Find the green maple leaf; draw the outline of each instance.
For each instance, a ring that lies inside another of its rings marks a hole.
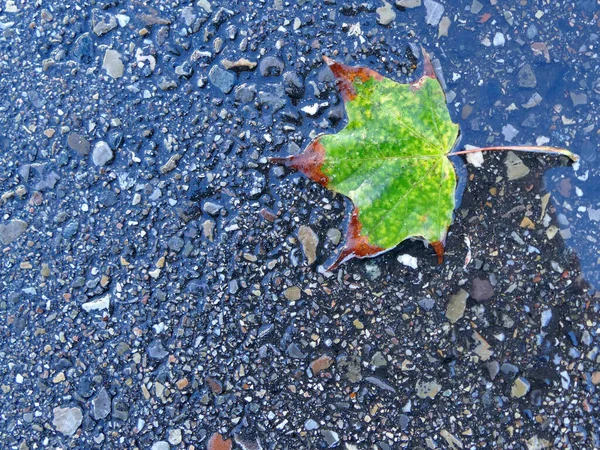
[[[274,160],[296,169],[328,188],[349,197],[354,207],[347,230],[345,245],[333,266],[352,257],[374,256],[391,249],[408,237],[422,237],[431,244],[441,263],[448,226],[452,223],[457,180],[454,168],[448,156],[457,141],[459,126],[451,121],[444,93],[427,55],[424,51],[424,76],[410,84],[401,84],[387,78],[368,68],[347,66],[323,57],[335,76],[346,108],[348,123],[340,133],[319,136],[310,143],[302,154]],[[576,155],[564,150],[547,147],[493,147],[485,150],[519,150],[557,152],[576,159]]]

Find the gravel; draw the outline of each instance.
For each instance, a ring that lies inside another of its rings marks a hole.
[[[50,0],[42,2],[2,2],[0,9],[0,52],[2,56],[0,112],[1,296],[0,437],[4,448],[185,448],[208,449],[325,448],[354,449],[451,448],[598,448],[600,437],[594,423],[600,379],[598,224],[597,94],[600,86],[595,54],[597,31],[594,2],[503,3],[403,0],[372,2],[164,2],[154,8],[132,1],[70,5]],[[335,133],[347,124],[344,105],[322,54],[350,65],[363,64],[396,81],[413,82],[422,71],[421,45],[431,56],[446,85],[449,113],[461,129],[461,143],[477,146],[542,144],[573,149],[582,156],[575,168],[558,155],[488,152],[481,167],[461,168],[462,157],[451,157],[464,188],[446,238],[444,263],[417,238],[373,259],[348,261],[329,273],[323,268],[344,246],[349,201],[268,158],[298,154],[315,135]]]

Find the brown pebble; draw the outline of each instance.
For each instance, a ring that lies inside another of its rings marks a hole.
[[[329,368],[333,364],[333,359],[327,355],[324,355],[314,360],[310,363],[310,367],[312,371],[313,375],[317,375],[320,372]]]
[[[232,441],[229,439],[224,439],[222,435],[218,433],[214,433],[210,438],[207,445],[207,450],[231,450],[232,446]]]
[[[491,284],[488,279],[475,278],[472,283],[470,295],[473,299],[477,301],[486,300],[490,299],[494,294],[494,288]]]
[[[182,378],[176,382],[178,389],[182,390],[186,388],[189,384],[189,382],[187,378]]]
[[[217,380],[211,377],[207,377],[205,380],[211,390],[213,394],[218,395],[222,393],[223,392],[223,388],[221,383]]]

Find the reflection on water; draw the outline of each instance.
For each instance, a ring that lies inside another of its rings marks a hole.
[[[560,236],[564,239],[565,244],[577,253],[579,257],[582,271],[587,282],[595,289],[600,289],[600,170],[595,163],[595,152],[588,152],[584,144],[578,151],[582,150],[582,161],[577,171],[570,167],[553,168],[547,171],[544,176],[545,189],[551,194],[555,207]]]

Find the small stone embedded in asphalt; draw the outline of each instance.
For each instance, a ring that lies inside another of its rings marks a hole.
[[[203,211],[208,214],[214,216],[218,216],[220,212],[223,208],[223,206],[217,203],[209,201],[205,201],[203,205]]]
[[[511,389],[511,396],[515,398],[521,398],[529,392],[530,388],[530,384],[528,380],[522,377],[518,377],[514,382]]]
[[[587,104],[588,100],[587,94],[586,94],[582,92],[570,92],[570,97],[574,107],[578,106],[585,105]]]
[[[317,375],[318,373],[327,369],[331,366],[334,360],[327,355],[323,355],[318,358],[314,360],[310,363],[310,367],[312,371],[313,375]]]
[[[111,399],[108,393],[103,386],[98,393],[92,400],[92,412],[95,420],[100,420],[106,418],[110,412],[111,406]]]
[[[95,144],[93,151],[92,156],[93,163],[97,166],[101,167],[105,165],[110,162],[114,158],[114,153],[106,141],[100,141]]]
[[[84,33],[77,38],[74,44],[73,48],[72,53],[80,62],[84,64],[88,64],[92,62],[94,54],[94,46],[93,41],[88,33]]]
[[[396,0],[396,6],[400,8],[408,8],[406,9],[414,8],[418,7],[422,5],[422,0]]]
[[[521,158],[517,156],[514,152],[511,151],[507,153],[504,163],[507,168],[507,176],[509,180],[514,180],[519,179],[524,177],[530,173],[530,169],[524,164]]]
[[[168,442],[164,441],[157,441],[152,445],[151,450],[170,450],[170,446]]]
[[[214,433],[210,438],[207,444],[207,450],[231,450],[232,446],[232,441],[229,439],[225,439],[222,435],[218,433]]]
[[[431,381],[427,382],[425,381],[419,380],[415,387],[417,392],[416,393],[419,398],[423,399],[428,397],[432,399],[438,394],[442,387],[436,380]]]
[[[334,431],[330,430],[322,430],[321,433],[329,449],[337,446],[339,443],[340,439],[338,433]]]
[[[502,127],[502,133],[504,136],[505,141],[510,142],[516,137],[519,132],[513,125],[509,124]]]
[[[537,84],[537,80],[535,74],[531,65],[529,64],[525,64],[519,69],[518,76],[518,86],[526,88],[534,88]]]
[[[396,14],[392,7],[392,5],[384,0],[384,5],[376,9],[377,16],[377,20],[379,24],[386,26],[395,20]]]
[[[117,27],[117,21],[116,17],[112,14],[108,13],[103,13],[96,9],[92,13],[92,28],[94,33],[99,37],[100,37],[106,34]]]
[[[304,426],[305,430],[310,431],[315,430],[319,428],[319,424],[314,420],[312,419],[308,419],[304,424]]]
[[[0,239],[4,245],[8,245],[14,241],[25,232],[28,226],[28,223],[22,220],[18,219],[14,219],[6,224],[0,224]]]
[[[428,25],[437,26],[441,19],[445,9],[443,5],[433,0],[424,0],[424,4],[426,9],[426,15],[425,20]]]
[[[124,72],[124,65],[121,59],[121,55],[118,51],[114,50],[108,49],[105,53],[103,60],[102,68],[106,71],[107,75],[115,79],[123,77]]]
[[[91,146],[89,142],[85,137],[78,133],[73,132],[68,135],[67,140],[67,145],[79,155],[82,156],[86,156],[89,154]]]
[[[317,249],[319,243],[319,239],[315,232],[309,226],[303,225],[299,227],[298,234],[298,238],[301,244],[303,252],[307,260],[308,265],[312,265],[316,261]]]
[[[300,299],[301,297],[301,289],[296,286],[291,286],[284,291],[284,295],[287,300],[292,301],[296,301]]]
[[[294,71],[289,71],[284,73],[283,78],[285,89],[286,94],[291,98],[296,99],[300,99],[304,96],[305,90],[304,82],[302,78]]]
[[[70,436],[74,434],[82,423],[83,417],[80,407],[55,407],[53,410],[53,420],[52,422],[55,428],[64,435]]]
[[[64,228],[62,234],[65,239],[70,239],[74,237],[78,231],[79,229],[79,221],[77,220],[70,220]]]
[[[498,374],[500,369],[500,366],[498,361],[491,361],[486,363],[486,368],[487,368],[490,379],[493,381]]]
[[[494,288],[488,279],[482,279],[478,277],[472,280],[472,287],[470,293],[471,298],[477,301],[486,300],[490,299],[494,294]]]
[[[152,358],[157,359],[162,359],[166,357],[169,353],[165,350],[161,341],[159,340],[154,340],[147,348],[148,355]]]
[[[82,306],[83,309],[88,312],[95,311],[104,310],[108,310],[110,307],[110,302],[111,294],[106,294],[106,295],[97,299],[84,303]]]
[[[302,352],[300,348],[296,345],[296,344],[293,343],[289,344],[286,351],[289,356],[296,359],[302,359],[306,357],[306,354]]]
[[[455,323],[463,317],[465,311],[466,305],[466,301],[469,294],[464,290],[460,288],[459,292],[451,296],[450,300],[448,303],[445,315],[451,323]]]
[[[282,74],[285,68],[285,64],[279,58],[271,56],[267,56],[260,60],[259,66],[259,70],[262,76],[267,77],[274,76],[278,76]]]
[[[232,73],[216,65],[211,68],[208,75],[209,79],[213,85],[222,91],[223,93],[228,94],[232,90],[235,83],[235,75]]]

